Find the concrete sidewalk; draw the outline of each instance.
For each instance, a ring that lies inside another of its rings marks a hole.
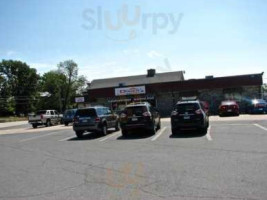
[[[10,122],[0,123],[0,128],[10,127],[15,126],[24,125],[28,124],[28,121],[19,121],[17,122]]]

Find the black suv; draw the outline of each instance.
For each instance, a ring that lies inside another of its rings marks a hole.
[[[115,128],[117,132],[119,129],[119,120],[118,115],[112,113],[108,107],[96,106],[97,107],[92,107],[80,109],[78,109],[76,113],[74,118],[73,129],[76,133],[77,137],[80,138],[82,137],[84,132],[86,131],[91,132],[98,132],[104,135],[108,134],[107,133],[107,129],[111,128]]]
[[[153,107],[148,103],[135,103],[133,104],[127,105],[122,113],[121,112],[120,119],[120,124],[123,136],[127,136],[129,132],[130,131],[136,129],[144,129],[149,131],[150,133],[155,134],[157,130],[161,127],[160,115],[158,111],[158,110]]]
[[[178,133],[180,130],[193,129],[197,129],[203,133],[206,133],[209,126],[209,117],[207,111],[205,111],[204,107],[201,102],[197,100],[192,100],[194,101],[178,101],[175,107],[171,114],[171,122],[172,134]]]

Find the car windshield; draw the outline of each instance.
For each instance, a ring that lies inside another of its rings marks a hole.
[[[147,107],[145,106],[135,106],[131,107],[127,107],[125,110],[126,114],[129,116],[135,115],[138,116],[142,116],[144,112],[147,112]]]
[[[83,117],[92,117],[96,116],[96,112],[95,109],[79,109],[78,111],[77,109],[76,116]]]
[[[198,110],[200,108],[199,105],[200,104],[194,103],[184,103],[182,104],[178,104],[176,107],[177,111],[180,112],[185,112]]]

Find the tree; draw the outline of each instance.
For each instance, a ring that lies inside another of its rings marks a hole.
[[[64,74],[66,78],[66,82],[65,93],[63,104],[63,110],[65,110],[70,105],[71,101],[71,97],[75,96],[75,94],[80,90],[78,89],[84,86],[86,82],[86,78],[82,76],[78,76],[78,65],[72,60],[66,60],[68,61],[60,62],[58,65],[58,69],[59,73]]]
[[[41,92],[46,92],[51,95],[45,97],[41,97],[37,107],[40,109],[55,109],[61,112],[65,110],[74,106],[73,102],[74,96],[81,95],[83,90],[85,89],[87,80],[84,76],[78,76],[78,67],[76,63],[72,60],[68,60],[58,64],[58,69],[53,71],[48,72],[43,75],[40,82]]]
[[[39,78],[39,76],[34,68],[30,68],[27,64],[20,61],[7,60],[3,60],[0,63],[0,78],[1,76],[0,85],[0,91],[2,100],[8,105],[11,106],[14,104],[14,111],[18,114],[26,114],[34,109],[37,91],[37,85]],[[6,112],[1,109],[0,112]],[[13,110],[10,107],[9,110]]]
[[[40,96],[40,99],[38,103],[38,109],[54,109],[60,111],[62,111],[62,98],[64,95],[65,91],[64,86],[65,88],[66,76],[62,74],[57,71],[50,71],[46,73],[41,77],[40,86],[40,92],[50,94],[46,96]]]

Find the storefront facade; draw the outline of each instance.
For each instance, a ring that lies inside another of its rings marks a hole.
[[[184,72],[173,72],[174,74],[167,73],[155,74],[151,78],[148,75],[140,77],[135,76],[139,80],[133,85],[127,84],[127,79],[133,80],[132,77],[126,77],[114,78],[111,85],[111,80],[109,79],[96,80],[99,84],[94,85],[94,80],[88,90],[88,100],[91,105],[104,105],[109,107],[116,111],[122,110],[127,105],[132,102],[147,101],[149,102],[154,106],[158,108],[163,116],[169,116],[175,104],[181,97],[188,96],[196,96],[200,99],[208,102],[210,106],[210,110],[212,114],[217,114],[218,107],[221,101],[229,99],[238,101],[243,112],[244,108],[246,101],[252,98],[261,98],[262,78],[263,73],[259,74],[255,74],[225,77],[211,78],[188,80],[184,80],[183,75]],[[104,83],[110,85],[114,87],[106,87]],[[151,80],[157,76],[156,80]]]

